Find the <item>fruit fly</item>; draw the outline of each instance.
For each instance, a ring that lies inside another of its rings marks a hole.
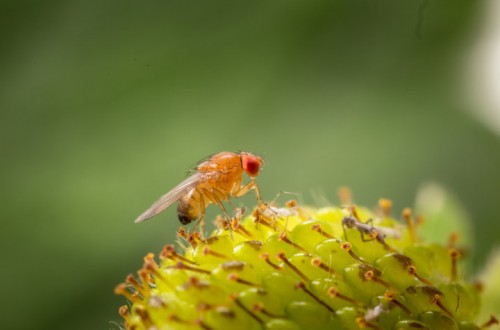
[[[367,223],[363,223],[354,217],[350,216],[345,216],[342,220],[343,229],[345,238],[347,239],[345,228],[356,228],[360,232],[362,241],[370,241],[374,239],[384,246],[385,249],[390,250],[394,250],[385,242],[385,237],[389,235],[398,235],[394,232],[391,232],[391,228],[375,228],[374,226],[367,224],[373,220],[368,220]],[[369,236],[366,239],[364,235]]]
[[[258,202],[261,203],[261,199],[259,190],[255,180],[264,164],[262,158],[251,153],[245,152],[236,153],[230,152],[221,152],[211,156],[208,160],[201,163],[197,166],[194,173],[163,196],[135,220],[136,223],[144,221],[158,214],[178,200],[178,205],[177,210],[179,221],[184,225],[188,224],[197,219],[201,222],[205,215],[205,210],[209,204],[214,204],[219,206],[228,218],[226,210],[222,202],[232,197],[239,197],[248,193],[251,189],[255,190]],[[250,180],[247,184],[243,184],[243,172],[249,176]]]

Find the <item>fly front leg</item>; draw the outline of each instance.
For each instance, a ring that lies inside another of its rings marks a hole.
[[[244,195],[250,191],[252,189],[256,190],[255,191],[257,200],[259,205],[263,204],[258,186],[257,185],[256,181],[252,180],[251,181],[244,185],[239,188],[233,195],[236,197],[240,197]]]

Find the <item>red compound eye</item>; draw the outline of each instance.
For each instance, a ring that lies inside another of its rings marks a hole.
[[[261,165],[262,162],[260,158],[251,154],[246,154],[242,155],[242,164],[243,168],[247,173],[250,176],[257,176],[259,173]]]

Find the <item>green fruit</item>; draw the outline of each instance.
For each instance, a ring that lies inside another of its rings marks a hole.
[[[405,225],[390,217],[388,209],[389,201],[383,199],[382,214],[372,213],[366,209],[353,207],[312,209],[290,206],[286,209],[273,208],[268,211],[259,206],[251,216],[233,221],[232,230],[220,228],[205,239],[198,234],[183,235],[189,246],[179,253],[169,244],[162,250],[158,264],[150,254],[145,259],[145,265],[139,272],[139,279],[129,275],[125,284],[120,284],[115,291],[130,300],[131,308],[125,306],[120,309],[125,328],[138,330],[163,329],[258,329],[281,330],[318,329],[477,329],[476,318],[479,313],[480,295],[476,285],[466,282],[458,268],[459,249],[418,240],[418,227],[405,209]]]

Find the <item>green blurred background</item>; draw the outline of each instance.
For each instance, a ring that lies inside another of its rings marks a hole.
[[[419,185],[433,179],[451,189],[474,221],[477,245],[471,260],[477,268],[484,263],[489,250],[499,241],[500,217],[500,144],[498,136],[481,125],[461,96],[461,60],[480,27],[482,1],[385,0],[371,1],[267,1],[247,2],[225,1],[0,1],[0,57],[1,161],[0,165],[2,220],[0,249],[3,298],[0,307],[2,329],[118,329],[112,322],[120,320],[116,309],[126,301],[112,293],[114,286],[140,267],[147,251],[158,253],[164,244],[174,241],[178,222],[173,207],[154,220],[138,225],[132,221],[158,197],[183,179],[186,171],[204,156],[223,150],[247,150],[263,155],[267,165],[258,180],[265,199],[272,199],[280,190],[298,192],[306,203],[316,203],[311,191],[335,202],[338,186],[350,185],[358,203],[373,207],[381,196],[393,199],[397,215],[404,206],[413,206]]]

